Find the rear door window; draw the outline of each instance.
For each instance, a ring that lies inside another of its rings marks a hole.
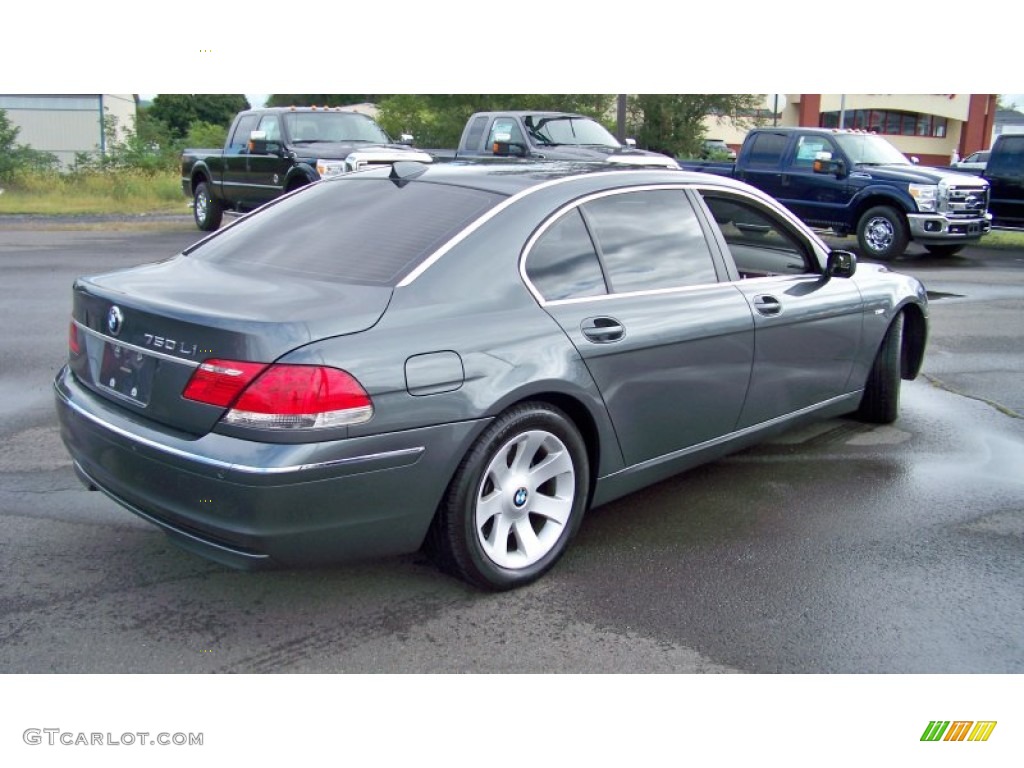
[[[646,190],[611,195],[586,202],[581,208],[597,246],[612,291],[617,293],[691,286],[718,281],[713,260],[704,233],[685,193],[680,190]]]
[[[987,174],[991,176],[997,176],[1019,178],[1024,176],[1024,136],[1002,137],[998,150],[991,156],[987,166]]]
[[[550,301],[601,295],[607,292],[605,280],[595,248],[578,209],[574,209],[563,216],[543,233],[534,245],[527,262],[527,276],[544,298]]]
[[[754,137],[746,159],[749,167],[774,168],[779,166],[788,141],[788,136],[783,134],[769,133],[757,133]]]
[[[239,154],[247,150],[249,140],[251,132],[255,130],[259,116],[255,114],[242,116],[238,121],[227,148],[227,151],[232,154]]]

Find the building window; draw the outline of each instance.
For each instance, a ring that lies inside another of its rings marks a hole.
[[[891,110],[847,110],[844,116],[844,128],[868,131],[890,135],[918,136],[943,138],[947,135],[948,127],[947,118],[932,115]],[[827,112],[820,115],[819,126],[827,128],[838,128],[840,112]]]

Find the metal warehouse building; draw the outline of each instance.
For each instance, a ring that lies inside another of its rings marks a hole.
[[[0,95],[0,110],[4,110],[9,121],[20,130],[16,142],[56,155],[64,168],[74,162],[76,152],[104,152],[107,140],[103,128],[105,117],[114,117],[119,129],[134,127],[138,97],[133,94],[92,94]]]

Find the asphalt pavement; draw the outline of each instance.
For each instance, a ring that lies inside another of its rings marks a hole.
[[[890,266],[920,276],[931,293],[932,334],[922,377],[903,388],[901,419],[889,427],[832,419],[687,473],[591,512],[564,560],[540,582],[512,593],[485,594],[443,575],[419,555],[313,570],[240,573],[207,562],[174,547],[160,532],[77,482],[57,434],[50,383],[65,356],[71,281],[77,276],[168,257],[200,237],[186,227],[149,231],[58,231],[0,224],[0,275],[7,294],[0,308],[0,500],[0,671],[11,673],[296,672],[1024,673],[1024,524],[1024,252],[974,249],[940,260],[913,251]]]

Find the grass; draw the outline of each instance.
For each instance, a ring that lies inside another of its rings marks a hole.
[[[148,173],[136,170],[117,170],[64,174],[53,173],[20,175],[10,183],[0,184],[5,189],[0,196],[0,214],[43,215],[124,215],[152,213],[188,213],[187,200],[181,191],[180,178],[175,172]]]
[[[188,214],[187,200],[181,190],[180,176],[174,171],[151,173],[130,169],[126,170],[92,171],[74,174],[24,174],[8,184],[0,184],[4,190],[0,197],[0,214],[42,215],[47,216],[159,214]],[[992,231],[977,244],[981,247],[1010,250],[1024,250],[1024,232]],[[66,228],[88,228],[88,224],[80,225],[64,224]],[[110,228],[110,223],[94,227]]]
[[[1005,249],[1009,250],[1014,249],[1024,250],[1024,232],[994,230],[982,238],[979,244],[981,247],[999,249]]]

